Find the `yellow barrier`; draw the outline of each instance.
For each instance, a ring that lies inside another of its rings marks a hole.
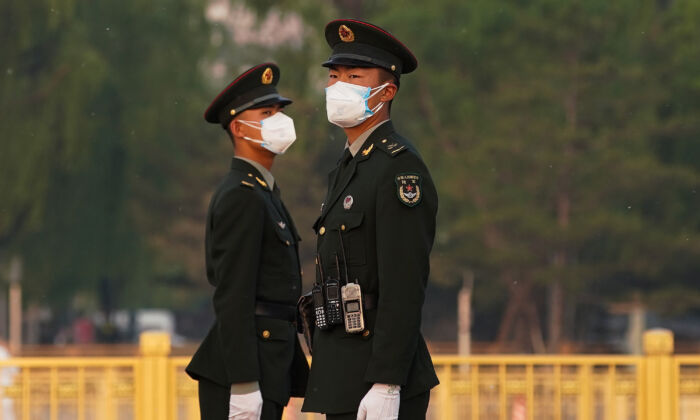
[[[486,355],[465,357],[437,356],[432,358],[442,384],[433,390],[427,417],[437,420],[487,419],[510,420],[594,420],[700,420],[700,356],[673,355],[673,335],[667,330],[653,330],[646,333],[644,339],[645,354],[641,356]],[[197,385],[183,372],[189,357],[170,357],[170,338],[167,334],[150,332],[141,335],[139,357],[80,358],[16,358],[0,361],[0,420],[128,420],[198,420]],[[295,398],[285,414],[285,419],[321,419],[323,416],[298,413],[301,401]]]

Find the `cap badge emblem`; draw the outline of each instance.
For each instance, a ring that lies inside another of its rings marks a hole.
[[[273,80],[273,73],[272,69],[269,67],[265,69],[265,70],[262,74],[261,81],[263,85],[271,84]]]
[[[345,197],[343,202],[343,206],[345,210],[349,210],[352,206],[354,201],[353,197],[350,195],[349,195]]]
[[[354,34],[350,28],[349,27],[345,25],[341,25],[339,28],[339,34],[341,41],[346,42],[353,42],[355,38],[354,39]]]

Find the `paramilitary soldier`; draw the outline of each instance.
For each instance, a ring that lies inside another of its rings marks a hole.
[[[363,300],[364,328],[357,333],[347,333],[358,324],[349,319],[359,306],[347,299],[342,302],[345,322],[333,327],[320,328],[317,316],[313,344],[313,359],[303,410],[326,413],[329,419],[425,419],[430,389],[438,384],[430,356],[420,331],[422,306],[429,272],[429,256],[434,238],[438,198],[432,179],[419,154],[409,141],[396,132],[390,120],[391,102],[398,90],[400,74],[412,72],[417,66],[417,59],[401,42],[385,30],[371,24],[354,20],[335,20],[326,25],[325,36],[332,50],[331,56],[323,65],[329,69],[326,93],[327,116],[330,122],[344,128],[347,139],[345,152],[336,169],[330,173],[327,195],[314,228],[317,234],[317,283],[320,287],[337,276],[341,286],[359,284]],[[326,308],[331,300],[326,292]]]
[[[231,137],[234,148],[231,170],[217,188],[211,199],[206,222],[205,255],[208,281],[215,287],[213,299],[216,320],[186,369],[188,374],[199,382],[200,417],[205,420],[246,419],[280,419],[290,396],[303,396],[308,374],[308,365],[296,335],[296,303],[300,295],[301,278],[297,244],[300,239],[290,216],[281,200],[279,189],[270,169],[277,154],[284,153],[296,138],[293,121],[279,110],[292,101],[279,95],[276,88],[281,73],[275,64],[265,63],[250,69],[237,78],[220,93],[205,112],[206,122],[221,124]]]

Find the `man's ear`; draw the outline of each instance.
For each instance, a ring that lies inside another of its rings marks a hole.
[[[383,89],[381,94],[380,96],[380,100],[384,102],[388,102],[394,99],[398,89],[396,85],[393,83],[389,82],[389,84]]]
[[[236,119],[232,119],[229,124],[229,129],[233,136],[236,137],[243,137],[244,134],[242,133],[241,126]]]

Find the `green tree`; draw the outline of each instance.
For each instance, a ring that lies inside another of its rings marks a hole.
[[[207,177],[212,175],[206,162],[218,152],[202,134],[199,116],[207,93],[202,65],[209,47],[208,26],[204,18],[205,1],[185,0],[106,2],[65,1],[55,2],[35,1],[2,3],[2,61],[7,66],[1,82],[0,104],[3,150],[0,159],[0,196],[4,197],[0,217],[0,245],[24,256],[28,299],[63,308],[75,294],[93,295],[101,278],[109,278],[127,305],[156,304],[172,294],[164,282],[160,288],[154,279],[178,278],[202,263],[189,261],[189,248],[199,248],[205,205],[203,199]],[[153,293],[142,293],[146,283]]]

